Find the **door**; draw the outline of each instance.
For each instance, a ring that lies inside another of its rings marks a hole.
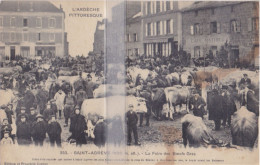
[[[15,47],[11,47],[10,50],[10,60],[15,60]]]

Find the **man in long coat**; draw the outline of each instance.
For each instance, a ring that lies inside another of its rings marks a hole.
[[[71,118],[71,123],[70,128],[69,130],[72,134],[70,138],[75,139],[76,141],[76,145],[82,146],[80,145],[85,144],[86,144],[85,131],[87,128],[87,127],[86,123],[85,118],[84,116],[80,114],[80,109],[77,105],[75,108],[75,113]]]
[[[205,111],[204,106],[206,106],[206,103],[202,97],[197,93],[195,93],[194,97],[191,98],[190,103],[193,106],[192,111],[193,109],[193,114],[196,116],[198,116],[202,118],[203,120],[203,116]]]
[[[92,83],[92,77],[89,73],[87,76],[86,89],[86,91],[88,99],[90,99],[94,97],[93,94],[94,89],[98,87],[97,86],[93,81]]]
[[[27,145],[31,144],[31,128],[30,124],[25,120],[27,120],[25,116],[26,115],[22,115],[20,120],[17,125],[17,134],[16,132],[17,137],[17,141],[19,145]]]
[[[77,104],[81,109],[81,106],[84,100],[88,98],[87,94],[83,89],[81,86],[80,88],[76,93],[76,100]]]
[[[36,146],[43,146],[43,142],[46,137],[47,125],[47,124],[44,120],[43,116],[39,114],[38,114],[36,118],[37,121],[33,124],[32,128],[32,132],[31,132],[33,139],[34,142]]]
[[[64,100],[66,95],[61,89],[55,94],[54,98],[57,106],[57,109],[59,114],[59,118],[61,118],[61,113],[64,109]]]
[[[51,119],[48,124],[47,131],[50,141],[52,147],[53,146],[54,146],[56,142],[56,144],[59,148],[60,146],[61,148],[61,134],[62,130],[60,125],[56,120],[56,118],[54,114],[53,116],[52,114]]]
[[[48,94],[48,91],[47,91],[41,88],[43,87],[39,85],[38,88],[38,90],[36,96],[36,101],[38,106],[39,112],[41,115],[46,107],[46,105],[48,101],[48,96],[49,98]]]

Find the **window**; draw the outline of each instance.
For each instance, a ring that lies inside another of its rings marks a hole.
[[[133,35],[134,42],[137,42],[138,41],[137,34],[135,32]]]
[[[234,6],[231,6],[231,12],[234,12]]]
[[[139,50],[140,49],[136,48],[134,50],[135,55],[138,55],[139,54]]]
[[[10,25],[11,27],[15,27],[15,17],[12,17],[10,21]]]
[[[147,35],[150,36],[151,36],[151,23],[148,23],[147,26]]]
[[[252,30],[254,31],[258,31],[259,29],[258,25],[259,27],[259,18],[252,18]]]
[[[194,35],[194,25],[191,25],[190,28],[190,34],[193,35]]]
[[[0,27],[3,27],[3,19],[4,18],[0,17]]]
[[[194,49],[194,57],[196,58],[200,57],[200,46],[195,46]]]
[[[28,26],[28,20],[29,19],[25,18],[23,20],[23,26],[26,27]]]
[[[195,11],[195,16],[198,16],[198,11]]]
[[[211,9],[211,14],[214,15],[215,13],[215,9]]]
[[[131,38],[130,34],[127,34],[127,40],[126,38],[127,42],[130,42]]]
[[[166,34],[170,34],[171,33],[170,26],[170,22],[172,21],[168,20],[167,19],[166,26]]]
[[[161,32],[159,31],[161,31],[160,26],[160,21],[157,21],[156,24],[156,34],[159,35],[160,35]]]
[[[51,41],[55,41],[55,34],[54,33],[50,33],[49,36],[49,40]]]
[[[15,33],[13,32],[11,32],[10,39],[11,42],[14,42],[15,40]]]
[[[166,11],[170,10],[170,1],[166,1],[165,5],[166,3]]]
[[[28,33],[23,33],[23,41],[27,42],[28,40]]]
[[[147,2],[147,14],[151,14],[151,2]]]
[[[39,27],[37,28],[42,27],[42,19],[39,17],[37,17],[36,20],[36,27]]]
[[[50,28],[54,28],[55,26],[55,19],[54,18],[50,18],[49,21],[49,26]]]
[[[239,21],[235,20],[232,20],[231,22],[230,29],[231,27],[231,32],[236,33],[236,32],[240,32],[240,28]]]
[[[210,32],[213,33],[217,33],[217,22],[211,22],[210,25]]]
[[[38,41],[41,41],[41,33],[38,33]]]
[[[200,34],[200,27],[198,23],[194,25],[194,34],[196,35]]]
[[[160,11],[160,1],[156,1],[156,13],[159,13]]]

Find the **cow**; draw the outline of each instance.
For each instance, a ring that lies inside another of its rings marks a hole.
[[[94,98],[100,98],[110,96],[116,95],[120,95],[124,96],[126,91],[126,86],[124,85],[107,84],[106,84],[103,84],[101,85],[93,91]]]
[[[191,87],[183,86],[183,87],[179,85],[176,85],[172,87],[168,87],[164,89],[165,94],[167,103],[168,103],[168,110],[170,119],[172,120],[173,118],[172,113],[174,107],[174,111],[177,112],[176,107],[176,105],[179,105],[181,110],[182,104],[186,104],[186,111],[189,113],[188,107],[189,103],[189,101],[192,91],[195,88]],[[166,112],[166,117],[168,117],[168,115]]]
[[[165,78],[167,82],[168,86],[171,86],[180,84],[180,76],[177,72],[173,72],[173,73],[166,75]]]
[[[248,111],[246,107],[244,106],[242,106],[238,111],[234,113],[233,118],[231,123],[231,127],[232,143],[235,145],[247,147],[253,147],[256,140],[258,136],[258,120],[256,116],[253,112]]]
[[[87,123],[88,131],[87,129],[88,135],[89,137],[94,138],[94,134],[93,133],[95,126],[96,123],[99,116],[103,116],[109,127],[110,121],[114,122],[113,121],[114,117],[118,118],[118,116],[123,123],[123,121],[125,116],[126,110],[125,112],[127,106],[125,105],[131,104],[134,106],[134,110],[138,113],[147,113],[147,108],[146,106],[145,99],[140,97],[130,96],[124,97],[126,96],[111,96],[109,97],[101,98],[85,99],[83,103],[81,109],[81,114],[84,115]]]
[[[211,133],[208,129],[205,124],[201,118],[190,114],[186,114],[181,120],[182,126],[182,135],[184,147],[186,147],[188,143],[189,145],[189,147],[195,147],[206,146],[209,144],[219,144],[220,142],[220,141],[214,138]]]
[[[188,71],[184,71],[186,72],[182,72],[180,76],[180,84],[186,86],[190,86],[194,85],[193,79],[191,73]]]
[[[154,78],[158,75],[157,74],[155,71],[152,71],[147,69],[143,69],[135,67],[129,67],[128,69],[127,67],[127,71],[130,75],[130,78],[131,76],[133,82],[135,83],[136,81],[137,76],[140,75],[141,77],[141,79],[146,80],[149,74],[150,73],[153,79]]]
[[[152,100],[151,104],[151,108],[154,113],[155,113],[158,120],[162,120],[161,119],[162,114],[163,106],[166,102],[166,98],[165,93],[163,88],[156,88],[152,90],[151,100]]]

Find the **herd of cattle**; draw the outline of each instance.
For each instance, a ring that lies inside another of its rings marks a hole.
[[[95,126],[91,120],[96,116],[104,116],[107,121],[117,119],[121,122],[124,122],[125,114],[127,110],[127,104],[133,104],[136,112],[141,113],[147,113],[147,104],[151,105],[152,113],[160,120],[164,114],[166,118],[173,119],[173,114],[178,112],[182,109],[175,106],[186,104],[186,112],[190,114],[188,104],[194,90],[199,90],[204,100],[207,100],[207,92],[217,86],[226,85],[231,86],[232,93],[239,95],[239,82],[243,74],[247,73],[252,82],[252,88],[255,92],[255,96],[258,97],[259,84],[258,73],[250,71],[242,71],[238,69],[223,69],[212,67],[208,67],[205,72],[202,67],[197,70],[193,68],[183,68],[179,72],[174,72],[164,76],[158,74],[157,72],[146,69],[141,69],[137,67],[129,67],[126,71],[126,76],[122,76],[123,73],[115,74],[118,84],[108,84],[104,75],[97,75],[91,72],[92,80],[97,86],[93,93],[94,99],[85,99],[81,107],[81,113],[86,117],[88,129],[88,135],[93,137],[93,131]],[[255,114],[248,111],[245,107],[241,107],[233,116],[231,131],[232,133],[233,141],[237,141],[236,145],[248,146],[252,147],[258,135],[258,129],[257,125],[258,120]],[[191,144],[196,145],[204,143],[218,143],[208,130],[202,119],[187,113],[182,119],[183,133],[188,136],[184,136],[184,145],[187,146],[187,141]],[[48,91],[52,83],[60,84],[65,81],[71,85],[72,91],[75,91],[75,83],[79,78],[77,71],[61,70],[58,77],[49,77],[45,82],[45,89]],[[146,97],[135,96],[138,88],[135,84],[139,76],[145,81],[149,76],[156,81],[156,87],[153,87],[152,90],[142,95]],[[16,96],[16,92],[10,89],[0,90],[1,95],[6,97],[0,100],[0,105],[5,105],[11,101],[15,109]],[[85,79],[88,73],[82,72],[82,78]],[[4,114],[0,114],[0,119],[5,118]],[[121,82],[128,79],[126,84]],[[13,129],[14,133],[17,130]],[[252,143],[248,144],[249,140]],[[48,68],[50,66],[43,66]]]

